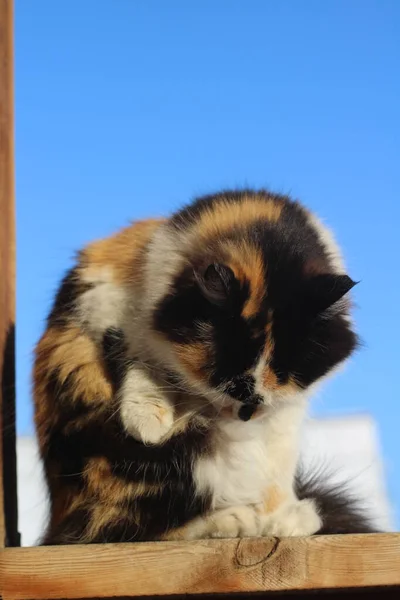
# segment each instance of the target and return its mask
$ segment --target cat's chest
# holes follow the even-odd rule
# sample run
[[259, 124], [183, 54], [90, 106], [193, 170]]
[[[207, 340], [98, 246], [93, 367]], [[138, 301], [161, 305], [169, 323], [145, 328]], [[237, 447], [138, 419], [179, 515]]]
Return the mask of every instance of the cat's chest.
[[237, 428], [234, 424], [230, 430], [228, 425], [214, 440], [214, 448], [210, 454], [199, 459], [194, 468], [194, 473], [197, 490], [201, 493], [210, 493], [212, 500], [212, 508], [216, 509], [241, 504], [257, 503], [263, 501], [269, 483], [268, 464], [268, 454], [264, 428], [259, 423], [255, 423], [249, 432], [249, 427], [243, 436], [241, 432], [241, 423]]

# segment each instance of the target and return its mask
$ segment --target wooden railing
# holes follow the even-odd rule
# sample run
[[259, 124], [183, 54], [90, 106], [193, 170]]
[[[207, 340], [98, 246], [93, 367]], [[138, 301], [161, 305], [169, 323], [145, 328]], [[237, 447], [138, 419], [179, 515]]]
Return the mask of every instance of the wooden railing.
[[5, 600], [30, 599], [44, 600], [66, 598], [96, 598], [198, 594], [224, 594], [319, 590], [356, 590], [380, 587], [379, 596], [390, 586], [400, 586], [400, 535], [358, 535], [354, 536], [317, 536], [308, 538], [225, 540], [210, 540], [181, 543], [169, 542], [5, 549], [0, 561], [0, 574], [3, 578], [3, 596]]
[[318, 592], [336, 590], [342, 599], [359, 590], [364, 595], [376, 594], [400, 598], [400, 534], [340, 536], [319, 536], [295, 539], [210, 540], [184, 543], [167, 542], [111, 545], [22, 548], [10, 547], [18, 545], [15, 452], [15, 369], [14, 346], [15, 272], [13, 131], [12, 0], [0, 0], [0, 343], [0, 596], [5, 600], [131, 597], [135, 596], [180, 597], [188, 594], [248, 598], [272, 593], [300, 591], [302, 597]]

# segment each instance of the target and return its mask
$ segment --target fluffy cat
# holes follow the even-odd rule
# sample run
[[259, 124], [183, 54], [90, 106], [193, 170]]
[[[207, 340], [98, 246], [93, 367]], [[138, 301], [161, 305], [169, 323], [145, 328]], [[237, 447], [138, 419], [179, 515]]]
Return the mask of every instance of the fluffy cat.
[[35, 422], [50, 495], [51, 517], [43, 544], [111, 542], [254, 536], [298, 536], [324, 532], [373, 531], [352, 502], [336, 492], [297, 479], [299, 433], [312, 389], [352, 353], [358, 342], [351, 323], [348, 293], [354, 284], [345, 271], [339, 251], [329, 231], [308, 210], [290, 198], [265, 191], [228, 191], [198, 199], [168, 219], [139, 221], [110, 237], [90, 244], [79, 253], [75, 267], [64, 277], [48, 319], [47, 327], [36, 348], [34, 375]]

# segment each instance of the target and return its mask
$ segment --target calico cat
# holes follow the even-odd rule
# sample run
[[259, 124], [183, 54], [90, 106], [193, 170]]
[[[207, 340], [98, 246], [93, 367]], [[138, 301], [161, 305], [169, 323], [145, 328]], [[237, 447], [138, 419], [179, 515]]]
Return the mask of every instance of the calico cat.
[[42, 544], [113, 542], [255, 536], [302, 536], [320, 532], [372, 532], [372, 526], [353, 503], [335, 490], [318, 490], [318, 482], [298, 480], [298, 440], [309, 397], [315, 386], [350, 356], [358, 342], [351, 323], [348, 293], [355, 284], [346, 272], [333, 236], [306, 208], [290, 198], [265, 191], [227, 191], [196, 200], [168, 219], [139, 221], [108, 238], [90, 244], [78, 254], [76, 265], [64, 278], [47, 321], [47, 327], [36, 348], [34, 372], [35, 423], [50, 496], [50, 521]]

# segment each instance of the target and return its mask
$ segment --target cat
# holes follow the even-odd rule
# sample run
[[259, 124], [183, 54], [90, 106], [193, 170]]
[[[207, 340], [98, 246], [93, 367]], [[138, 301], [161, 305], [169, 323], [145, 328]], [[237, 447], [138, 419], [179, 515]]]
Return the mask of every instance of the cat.
[[337, 490], [298, 476], [299, 436], [311, 393], [349, 357], [358, 345], [352, 322], [349, 293], [355, 284], [346, 272], [340, 252], [331, 232], [297, 200], [264, 190], [229, 190], [199, 198], [168, 218], [138, 221], [105, 239], [95, 241], [79, 252], [76, 263], [61, 283], [44, 332], [35, 349], [34, 380], [35, 424], [49, 492], [50, 520], [41, 544], [89, 543], [264, 536], [305, 536], [317, 533], [370, 532], [374, 529], [359, 507]]

